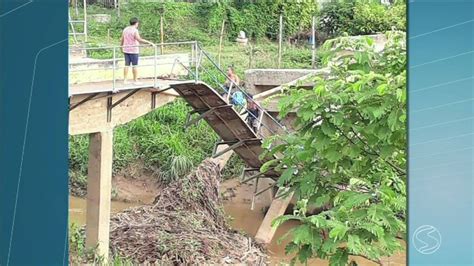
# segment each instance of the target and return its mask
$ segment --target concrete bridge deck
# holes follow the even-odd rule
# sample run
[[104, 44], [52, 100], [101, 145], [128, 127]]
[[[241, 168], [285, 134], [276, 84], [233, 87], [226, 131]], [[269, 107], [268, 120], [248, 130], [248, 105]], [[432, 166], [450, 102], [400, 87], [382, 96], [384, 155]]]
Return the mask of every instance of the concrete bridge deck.
[[[69, 87], [69, 95], [72, 96], [95, 93], [110, 92], [116, 92], [129, 90], [140, 89], [147, 89], [154, 88], [155, 83], [155, 79], [151, 78], [145, 78], [139, 80], [141, 84], [137, 85], [130, 81], [130, 79], [128, 84], [126, 84], [122, 80], [114, 82], [110, 80], [108, 81], [91, 82], [75, 84], [71, 84]], [[167, 88], [172, 84], [182, 82], [181, 80], [165, 79], [159, 79], [159, 77], [156, 81], [156, 85], [159, 90]]]
[[156, 81], [158, 86], [154, 87], [154, 79], [143, 79], [141, 85], [127, 84], [127, 87], [123, 88], [112, 86], [112, 81], [90, 82], [70, 85], [70, 95], [69, 102], [70, 106], [69, 119], [69, 134], [71, 135], [95, 133], [110, 130], [117, 126], [124, 124], [148, 113], [156, 108], [173, 101], [180, 95], [170, 88], [170, 85], [187, 81], [158, 79]]

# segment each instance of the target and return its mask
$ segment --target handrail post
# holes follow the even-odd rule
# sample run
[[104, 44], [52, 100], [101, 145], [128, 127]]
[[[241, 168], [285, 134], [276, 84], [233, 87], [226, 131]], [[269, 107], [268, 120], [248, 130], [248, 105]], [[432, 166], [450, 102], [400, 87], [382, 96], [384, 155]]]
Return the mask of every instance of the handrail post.
[[176, 64], [177, 62], [178, 64], [179, 60], [180, 59], [176, 58], [175, 59], [172, 66], [170, 74], [172, 77], [173, 75]]
[[84, 30], [83, 29], [84, 36], [84, 41], [87, 42], [88, 31], [87, 30], [87, 1], [85, 0], [83, 0], [83, 10], [84, 24], [84, 28], [83, 26]]
[[231, 95], [230, 97], [232, 90], [233, 83], [232, 81], [229, 87], [229, 89], [227, 93], [227, 102], [230, 103], [230, 99]]
[[154, 88], [157, 88], [157, 46], [155, 45], [153, 45], [154, 49]]
[[114, 46], [113, 51], [113, 74], [112, 72], [113, 78], [112, 76], [113, 80], [113, 90], [111, 91], [115, 92], [116, 90], [116, 73], [115, 75], [116, 69], [116, 49]]
[[195, 55], [194, 57], [195, 51], [195, 46], [194, 42], [191, 46], [191, 52], [190, 67], [194, 66], [192, 65], [195, 64]]
[[256, 128], [256, 132], [260, 132], [260, 129], [262, 125], [263, 120], [263, 116], [264, 114], [259, 112], [258, 123]]
[[202, 52], [201, 50], [199, 53], [199, 58], [197, 55], [198, 49], [199, 47], [197, 42], [195, 42], [196, 52], [196, 61], [195, 70], [196, 68], [195, 73], [195, 82], [197, 83], [199, 79], [199, 66], [201, 58]]
[[[207, 57], [211, 64], [213, 64], [215, 68], [221, 72], [226, 79], [227, 80], [231, 80], [230, 78], [217, 64], [205, 51], [201, 49], [200, 53], [201, 55], [203, 54]], [[258, 104], [257, 103], [257, 108], [261, 110], [263, 114], [264, 113], [267, 114], [273, 122], [274, 122], [286, 132], [286, 127], [279, 122], [272, 116], [262, 107]], [[249, 98], [249, 96], [240, 86], [236, 84], [236, 88], [243, 93], [246, 98]], [[264, 126], [264, 125], [262, 122], [262, 126]]]

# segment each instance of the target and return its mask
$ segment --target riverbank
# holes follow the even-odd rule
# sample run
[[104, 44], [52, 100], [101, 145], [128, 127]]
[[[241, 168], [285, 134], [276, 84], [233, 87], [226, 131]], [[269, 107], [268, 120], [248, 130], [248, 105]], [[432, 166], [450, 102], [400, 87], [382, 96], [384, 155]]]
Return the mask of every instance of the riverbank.
[[[253, 211], [251, 208], [252, 197], [254, 189], [253, 184], [241, 184], [237, 178], [224, 181], [220, 184], [219, 192], [223, 199], [222, 203], [225, 215], [228, 217], [229, 224], [233, 229], [237, 230], [250, 237], [254, 237], [264, 217], [264, 210], [270, 205], [270, 195], [264, 194], [256, 198]], [[279, 243], [279, 240], [290, 230], [299, 224], [292, 221], [284, 223], [277, 231], [274, 238], [267, 248], [268, 262], [271, 265], [289, 264], [293, 256], [285, 254], [285, 247], [288, 242], [284, 240]], [[84, 225], [86, 220], [86, 200], [79, 197], [71, 196], [69, 213], [70, 222], [80, 225]], [[112, 203], [112, 213], [117, 213], [133, 207], [145, 205], [137, 201], [129, 202], [118, 201], [114, 200]], [[406, 253], [400, 253], [388, 258], [383, 259], [385, 265], [396, 266], [405, 265]], [[361, 258], [354, 258], [360, 266], [371, 266], [376, 264]], [[307, 263], [310, 265], [328, 265], [328, 262], [324, 260], [314, 259]], [[261, 180], [261, 185], [263, 189], [267, 184]], [[155, 199], [150, 196], [146, 201], [151, 202]], [[133, 183], [133, 179], [126, 181]], [[138, 183], [133, 186], [139, 186]]]

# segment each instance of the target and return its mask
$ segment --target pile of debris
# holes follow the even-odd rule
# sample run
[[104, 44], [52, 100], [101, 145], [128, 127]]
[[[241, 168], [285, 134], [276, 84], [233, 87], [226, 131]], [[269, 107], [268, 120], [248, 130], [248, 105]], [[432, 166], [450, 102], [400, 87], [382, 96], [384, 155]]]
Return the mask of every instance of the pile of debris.
[[259, 245], [254, 243], [252, 239], [233, 230], [228, 226], [219, 197], [218, 189], [219, 185], [220, 173], [218, 165], [210, 160], [205, 160], [193, 173], [166, 188], [156, 197], [154, 205], [132, 208], [120, 213], [115, 214], [111, 219], [111, 227], [110, 236], [111, 252], [116, 256], [125, 257], [138, 263], [181, 264], [237, 264], [241, 263], [255, 265], [266, 264], [266, 256]]

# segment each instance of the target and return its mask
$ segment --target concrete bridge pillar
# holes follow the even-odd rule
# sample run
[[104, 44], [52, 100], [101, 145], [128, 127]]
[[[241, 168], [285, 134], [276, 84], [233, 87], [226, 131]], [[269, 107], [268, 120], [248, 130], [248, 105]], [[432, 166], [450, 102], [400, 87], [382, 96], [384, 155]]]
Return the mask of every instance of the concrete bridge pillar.
[[111, 199], [112, 171], [113, 151], [113, 130], [112, 129], [102, 132], [90, 134], [88, 172], [87, 197], [86, 247], [91, 248], [97, 248], [97, 254], [107, 260], [109, 247], [109, 230]]
[[[290, 194], [284, 197], [279, 198], [275, 198], [272, 202], [269, 209], [266, 214], [256, 234], [255, 239], [258, 242], [262, 244], [269, 244], [272, 240], [277, 228], [273, 227], [272, 224], [273, 220], [280, 216], [284, 214], [287, 208], [290, 203], [293, 196], [293, 191]], [[285, 193], [285, 189], [280, 188], [276, 195]]]

